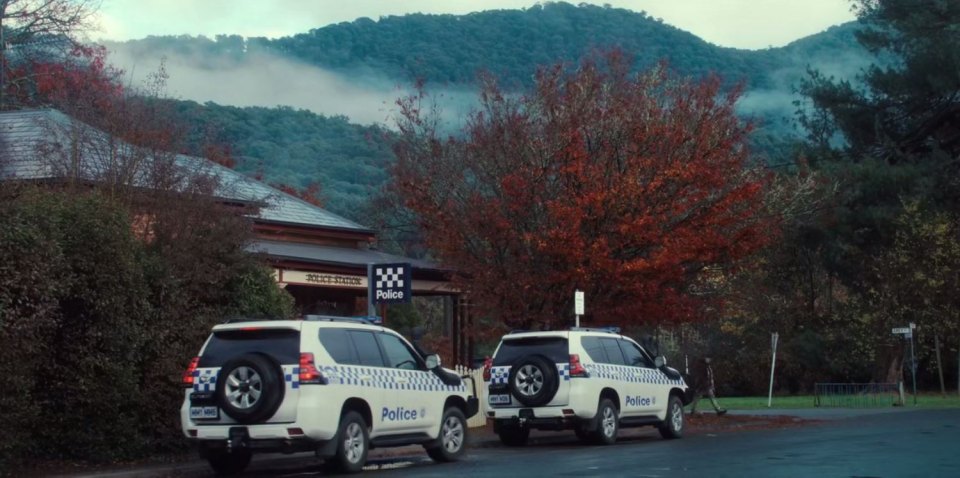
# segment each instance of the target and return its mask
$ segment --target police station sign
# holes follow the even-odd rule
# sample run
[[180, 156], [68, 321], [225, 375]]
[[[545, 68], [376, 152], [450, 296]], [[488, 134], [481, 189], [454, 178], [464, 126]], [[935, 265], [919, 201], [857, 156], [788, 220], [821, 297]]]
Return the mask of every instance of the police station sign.
[[373, 264], [370, 270], [369, 284], [372, 288], [371, 294], [373, 303], [406, 303], [412, 300], [411, 286], [412, 284], [411, 265], [406, 263], [396, 263], [394, 264]]

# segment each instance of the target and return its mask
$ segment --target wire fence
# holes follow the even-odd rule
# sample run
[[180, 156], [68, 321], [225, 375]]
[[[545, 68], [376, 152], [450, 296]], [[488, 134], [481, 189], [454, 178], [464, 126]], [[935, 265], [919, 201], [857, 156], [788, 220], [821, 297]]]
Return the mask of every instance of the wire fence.
[[904, 406], [904, 400], [902, 383], [815, 383], [815, 407], [855, 408], [873, 408], [895, 406]]
[[[457, 364], [454, 371], [459, 375], [473, 377], [473, 381], [476, 385], [476, 391], [480, 406], [480, 409], [476, 415], [468, 419], [468, 427], [473, 428], [478, 427], [482, 427], [486, 425], [486, 415], [484, 411], [484, 406], [487, 400], [487, 391], [483, 379], [483, 369], [471, 369]], [[472, 392], [472, 385], [468, 379], [466, 382], [468, 392]]]

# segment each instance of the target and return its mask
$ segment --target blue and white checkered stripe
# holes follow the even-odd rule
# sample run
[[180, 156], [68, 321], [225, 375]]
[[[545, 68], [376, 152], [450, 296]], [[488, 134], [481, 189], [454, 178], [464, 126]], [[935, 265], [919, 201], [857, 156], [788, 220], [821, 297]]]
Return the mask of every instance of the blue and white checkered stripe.
[[682, 386], [682, 380], [674, 380], [670, 379], [664, 374], [658, 370], [649, 368], [607, 364], [585, 364], [585, 367], [591, 376], [599, 378], [638, 383], [645, 383], [665, 385], [675, 385]]
[[299, 365], [286, 365], [282, 366], [283, 374], [285, 383], [289, 384], [292, 389], [299, 389], [299, 376], [300, 370]]
[[220, 368], [203, 368], [194, 370], [193, 375], [193, 392], [210, 392], [215, 390], [218, 375]]
[[[194, 381], [193, 390], [196, 392], [211, 392], [215, 390], [220, 368], [216, 367], [213, 368], [206, 368], [198, 369], [193, 372]], [[285, 384], [289, 384], [289, 388], [295, 389], [299, 388], [299, 365], [281, 365]]]
[[[377, 367], [370, 367], [338, 365], [334, 366], [321, 366], [317, 368], [326, 377], [331, 385], [344, 385], [367, 386], [391, 390], [436, 391], [466, 392], [466, 386], [465, 381], [458, 386], [446, 386], [437, 376], [430, 372], [406, 370]], [[362, 380], [361, 377], [369, 377], [369, 380]]]
[[[509, 375], [511, 366], [499, 366], [491, 368], [491, 377], [490, 384], [507, 384], [509, 380]], [[570, 367], [569, 363], [557, 363], [556, 366], [558, 372], [558, 376], [565, 381], [569, 381], [571, 377], [570, 374]]]
[[497, 367], [491, 367], [491, 375], [490, 384], [507, 384], [509, 377], [510, 366], [501, 366]]

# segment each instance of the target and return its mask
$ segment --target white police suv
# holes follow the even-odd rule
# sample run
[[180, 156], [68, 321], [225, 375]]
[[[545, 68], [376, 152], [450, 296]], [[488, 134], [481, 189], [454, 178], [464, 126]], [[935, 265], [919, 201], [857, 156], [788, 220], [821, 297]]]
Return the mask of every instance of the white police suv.
[[477, 413], [479, 407], [474, 384], [471, 394], [462, 378], [440, 366], [437, 355], [422, 357], [410, 343], [394, 331], [360, 319], [308, 316], [307, 320], [244, 321], [216, 325], [197, 358], [193, 359], [183, 378], [185, 393], [181, 411], [183, 434], [198, 445], [201, 454], [218, 474], [234, 474], [245, 470], [253, 453], [313, 451], [330, 467], [347, 472], [361, 471], [370, 448], [422, 444], [431, 458], [438, 461], [455, 461], [463, 455], [467, 431], [466, 419]]
[[666, 366], [663, 357], [654, 358], [636, 342], [614, 330], [577, 328], [566, 331], [524, 332], [512, 333], [503, 337], [492, 358], [485, 363], [484, 376], [488, 390], [488, 399], [485, 408], [488, 418], [494, 419], [494, 429], [504, 444], [517, 447], [526, 443], [531, 429], [557, 430], [573, 429], [581, 441], [598, 444], [615, 443], [619, 427], [652, 425], [658, 427], [663, 438], [680, 438], [684, 424], [683, 407], [693, 397], [678, 371]]

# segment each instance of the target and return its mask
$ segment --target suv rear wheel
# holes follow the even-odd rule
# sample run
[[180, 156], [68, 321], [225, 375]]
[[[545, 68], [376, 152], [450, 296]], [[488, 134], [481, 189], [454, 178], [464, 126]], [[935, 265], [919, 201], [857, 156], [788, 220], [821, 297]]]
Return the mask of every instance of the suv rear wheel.
[[519, 358], [511, 367], [509, 377], [509, 386], [512, 393], [523, 405], [531, 407], [545, 405], [551, 401], [557, 392], [559, 384], [558, 375], [556, 367], [551, 361], [540, 355], [531, 355]]
[[600, 400], [597, 415], [597, 428], [593, 431], [592, 435], [593, 443], [601, 445], [609, 445], [616, 442], [618, 430], [618, 412], [615, 406], [611, 400], [605, 398]]
[[342, 416], [338, 433], [335, 439], [339, 441], [335, 455], [328, 464], [333, 468], [344, 473], [357, 473], [361, 471], [366, 461], [369, 448], [369, 434], [367, 426], [363, 418], [358, 412], [348, 411]]
[[284, 397], [284, 384], [280, 367], [270, 359], [260, 354], [246, 354], [224, 363], [216, 388], [217, 401], [225, 413], [241, 424], [255, 423], [270, 418], [277, 411]]

